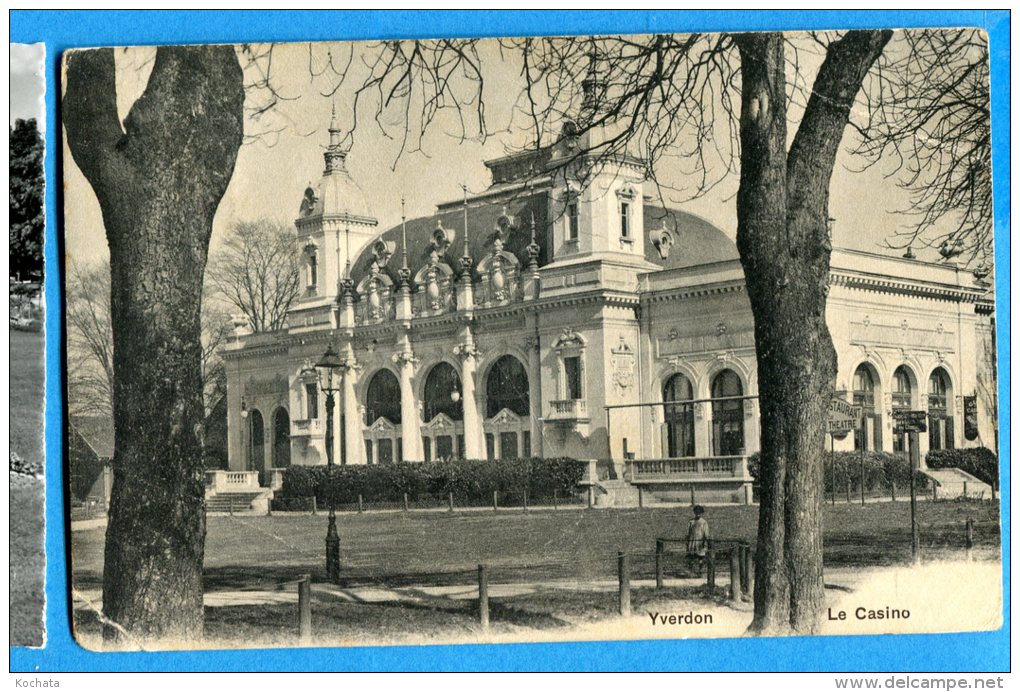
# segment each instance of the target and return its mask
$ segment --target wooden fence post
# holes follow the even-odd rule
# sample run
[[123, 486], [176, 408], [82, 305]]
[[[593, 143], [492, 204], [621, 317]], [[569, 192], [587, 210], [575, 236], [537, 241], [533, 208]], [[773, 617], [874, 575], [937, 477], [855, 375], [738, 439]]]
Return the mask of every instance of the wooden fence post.
[[450, 513], [454, 512], [454, 496], [451, 490], [448, 495], [448, 509]]
[[664, 549], [664, 542], [661, 538], [656, 540], [655, 555], [655, 571], [656, 589], [663, 589], [663, 564], [662, 564]]
[[738, 550], [736, 546], [729, 550], [730, 576], [730, 600], [736, 601], [739, 600], [739, 586], [740, 572]]
[[707, 583], [710, 593], [714, 592], [716, 583], [715, 549], [711, 540], [709, 540], [707, 545], [706, 560]]
[[588, 488], [587, 505], [589, 509], [593, 508], [594, 502], [594, 490], [593, 486], [589, 485]]
[[991, 487], [991, 498], [993, 502], [996, 500], [996, 489], [997, 483], [993, 482], [990, 487]]
[[317, 513], [317, 498], [314, 494], [311, 498], [311, 511], [312, 515], [316, 515]]
[[628, 564], [628, 556], [622, 551], [618, 553], [619, 593], [619, 611], [621, 616], [629, 616], [631, 612], [630, 582]]
[[748, 574], [750, 559], [750, 548], [748, 544], [742, 543], [740, 547], [740, 569], [741, 577], [740, 581], [741, 591], [744, 595], [749, 593], [749, 572]]
[[846, 500], [847, 504], [851, 504], [851, 483], [849, 474], [846, 479]]
[[638, 486], [638, 508], [640, 509], [644, 507], [643, 496], [643, 488], [640, 486]]
[[963, 481], [963, 497], [966, 499], [968, 496], [968, 485], [967, 481]]
[[403, 493], [403, 509], [404, 513], [409, 511], [408, 499], [408, 495], [407, 493]]
[[558, 510], [558, 490], [554, 489], [553, 504], [553, 506], [554, 510]]
[[498, 511], [498, 491], [493, 491], [493, 510], [494, 512]]
[[523, 511], [526, 512], [528, 511], [528, 495], [526, 490], [525, 489], [523, 496]]
[[973, 529], [974, 525], [972, 517], [966, 520], [966, 541], [967, 561], [973, 561]]
[[892, 481], [891, 486], [891, 499], [894, 503], [896, 500], [896, 485], [895, 481]]
[[361, 494], [359, 494], [358, 497], [358, 514], [363, 513], [363, 498]]
[[485, 564], [478, 564], [478, 591], [479, 621], [483, 630], [488, 630], [489, 626], [489, 598], [488, 589], [487, 570]]
[[932, 501], [937, 501], [938, 497], [937, 489], [938, 485], [938, 483], [933, 481], [932, 486]]
[[299, 638], [300, 643], [308, 646], [311, 642], [311, 575], [305, 574], [300, 579], [298, 583]]
[[754, 586], [755, 566], [754, 550], [748, 544], [746, 557], [747, 563], [746, 571], [747, 579], [747, 586], [746, 593], [753, 599]]
[[690, 487], [690, 505], [693, 507], [696, 503], [695, 488], [693, 484]]

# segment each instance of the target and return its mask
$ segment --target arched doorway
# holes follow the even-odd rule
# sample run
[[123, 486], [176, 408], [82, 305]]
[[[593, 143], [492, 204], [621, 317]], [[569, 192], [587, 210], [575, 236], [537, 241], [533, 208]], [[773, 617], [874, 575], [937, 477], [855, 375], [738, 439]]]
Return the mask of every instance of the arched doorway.
[[[461, 382], [459, 375], [452, 365], [441, 361], [430, 370], [425, 382], [423, 407], [424, 411], [423, 442], [425, 460], [444, 459], [463, 455], [463, 408]], [[447, 426], [447, 419], [452, 422], [452, 426]]]
[[881, 416], [876, 406], [877, 377], [872, 367], [866, 364], [861, 364], [856, 369], [853, 379], [853, 405], [862, 407], [863, 426], [855, 432], [855, 449], [869, 451], [882, 450], [882, 431]]
[[744, 454], [744, 428], [743, 399], [733, 397], [743, 397], [742, 384], [738, 375], [729, 368], [718, 373], [713, 380], [711, 387], [712, 406], [713, 454], [717, 456], [737, 456]]
[[261, 413], [258, 409], [252, 409], [250, 413], [249, 462], [249, 470], [255, 471], [264, 472], [265, 468], [265, 426], [263, 417]]
[[[912, 410], [913, 398], [913, 378], [911, 372], [904, 366], [900, 366], [894, 371], [891, 396], [891, 401], [894, 418], [897, 411], [907, 411]], [[893, 452], [908, 452], [907, 434], [894, 427]]]
[[491, 366], [486, 379], [486, 411], [485, 432], [487, 455], [490, 460], [495, 458], [506, 459], [531, 456], [530, 421], [530, 399], [528, 375], [523, 365], [515, 356], [503, 355]]
[[370, 380], [366, 395], [366, 430], [365, 434], [366, 456], [367, 463], [390, 463], [402, 460], [402, 443], [400, 426], [402, 421], [400, 404], [401, 398], [400, 386], [396, 376], [389, 369], [381, 369]]
[[273, 426], [273, 455], [272, 464], [274, 468], [286, 468], [290, 466], [291, 460], [290, 431], [290, 421], [288, 412], [285, 408], [281, 407], [276, 410], [274, 415]]
[[930, 374], [928, 392], [928, 407], [929, 449], [954, 449], [954, 438], [953, 413], [951, 409], [952, 397], [950, 379], [945, 369], [938, 367]]
[[678, 373], [668, 378], [663, 388], [664, 414], [666, 428], [667, 456], [671, 458], [695, 456], [695, 437], [693, 404], [689, 403], [694, 399], [692, 383], [685, 375]]

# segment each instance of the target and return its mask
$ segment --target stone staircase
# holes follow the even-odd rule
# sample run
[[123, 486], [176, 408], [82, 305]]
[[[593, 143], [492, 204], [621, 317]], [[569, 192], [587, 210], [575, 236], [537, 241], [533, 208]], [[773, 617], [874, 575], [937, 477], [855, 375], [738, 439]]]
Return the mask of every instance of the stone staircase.
[[596, 507], [637, 507], [639, 502], [639, 492], [637, 487], [624, 480], [617, 479], [599, 481], [595, 485], [594, 503]]
[[207, 496], [206, 501], [206, 509], [207, 513], [213, 513], [217, 512], [226, 513], [232, 512], [236, 513], [252, 511], [252, 502], [264, 494], [264, 491], [237, 492], [221, 493], [213, 495]]
[[992, 499], [992, 490], [990, 486], [974, 476], [956, 468], [946, 468], [944, 469], [925, 469], [921, 471], [924, 475], [934, 480], [937, 485], [936, 493], [939, 499], [953, 499], [964, 497], [979, 499]]

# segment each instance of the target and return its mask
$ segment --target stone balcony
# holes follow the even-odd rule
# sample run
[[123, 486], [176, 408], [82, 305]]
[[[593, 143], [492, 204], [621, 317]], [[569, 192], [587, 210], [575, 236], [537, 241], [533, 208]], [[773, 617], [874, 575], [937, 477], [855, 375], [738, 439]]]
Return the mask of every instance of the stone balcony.
[[292, 421], [290, 436], [293, 439], [298, 439], [306, 441], [313, 438], [323, 438], [325, 430], [324, 421], [320, 418], [313, 418], [311, 419], [296, 419]]
[[586, 400], [580, 399], [567, 399], [563, 400], [551, 400], [549, 410], [545, 416], [545, 421], [551, 423], [559, 425], [569, 425], [586, 424], [590, 422], [590, 417], [588, 413]]

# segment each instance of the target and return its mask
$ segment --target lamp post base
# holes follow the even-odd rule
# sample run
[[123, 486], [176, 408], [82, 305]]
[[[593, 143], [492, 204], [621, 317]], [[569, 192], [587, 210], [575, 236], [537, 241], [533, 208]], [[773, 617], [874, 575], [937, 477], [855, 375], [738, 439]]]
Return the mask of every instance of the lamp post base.
[[325, 541], [326, 547], [326, 566], [327, 578], [330, 583], [338, 584], [340, 579], [340, 557], [339, 552], [340, 544], [340, 540], [336, 526], [336, 517], [331, 513], [329, 520], [327, 533]]

